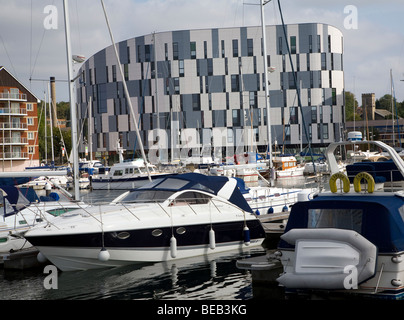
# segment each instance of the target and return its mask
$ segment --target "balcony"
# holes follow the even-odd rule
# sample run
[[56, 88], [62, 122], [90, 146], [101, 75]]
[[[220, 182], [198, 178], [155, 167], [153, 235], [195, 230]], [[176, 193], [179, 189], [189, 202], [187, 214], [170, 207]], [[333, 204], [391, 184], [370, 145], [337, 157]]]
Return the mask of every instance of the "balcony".
[[25, 145], [28, 143], [28, 139], [27, 138], [13, 137], [6, 137], [4, 138], [0, 137], [0, 145]]
[[7, 122], [3, 122], [1, 123], [0, 124], [0, 131], [3, 130], [7, 129], [8, 130], [27, 130], [27, 124], [25, 123], [17, 123]]
[[28, 160], [29, 158], [28, 152], [9, 152], [1, 153], [0, 151], [0, 161], [5, 160]]
[[0, 116], [12, 115], [16, 115], [27, 116], [27, 109], [25, 108], [4, 108], [0, 107]]
[[4, 92], [0, 93], [0, 100], [8, 100], [21, 101], [25, 101], [27, 100], [27, 96], [26, 94], [14, 93], [13, 93]]

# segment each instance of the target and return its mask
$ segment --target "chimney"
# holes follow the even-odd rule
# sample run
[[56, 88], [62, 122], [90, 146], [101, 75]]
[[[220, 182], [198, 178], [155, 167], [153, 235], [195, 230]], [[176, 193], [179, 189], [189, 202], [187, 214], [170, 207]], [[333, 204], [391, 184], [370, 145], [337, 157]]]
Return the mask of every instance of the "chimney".
[[57, 119], [56, 100], [56, 92], [55, 81], [55, 77], [50, 77], [51, 94], [52, 112], [52, 123], [53, 127], [57, 127], [58, 126]]

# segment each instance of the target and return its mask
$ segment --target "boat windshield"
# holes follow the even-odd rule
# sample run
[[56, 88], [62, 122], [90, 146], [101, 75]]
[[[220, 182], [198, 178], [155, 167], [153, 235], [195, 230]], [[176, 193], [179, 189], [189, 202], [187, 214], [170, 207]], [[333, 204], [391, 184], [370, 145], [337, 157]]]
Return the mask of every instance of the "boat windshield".
[[308, 209], [308, 228], [333, 228], [353, 230], [360, 233], [362, 228], [362, 218], [363, 210], [359, 209]]
[[139, 189], [135, 189], [137, 190], [132, 190], [129, 194], [120, 200], [119, 202], [129, 203], [138, 202], [163, 202], [171, 196], [174, 192], [175, 191], [159, 190], [151, 190], [149, 189], [145, 190]]

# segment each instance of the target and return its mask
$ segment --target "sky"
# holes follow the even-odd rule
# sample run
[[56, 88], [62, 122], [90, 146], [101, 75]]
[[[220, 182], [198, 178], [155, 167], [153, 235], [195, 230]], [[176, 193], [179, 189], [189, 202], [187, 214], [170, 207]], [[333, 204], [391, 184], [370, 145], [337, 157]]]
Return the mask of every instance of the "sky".
[[[404, 101], [404, 69], [404, 0], [387, 0], [383, 1], [369, 0], [280, 0], [285, 24], [306, 23], [324, 23], [335, 26], [342, 31], [344, 38], [344, 62], [345, 90], [354, 93], [361, 105], [361, 93], [374, 93], [379, 98], [391, 92], [390, 69], [392, 71], [395, 94], [398, 101]], [[68, 101], [67, 67], [63, 0], [0, 0], [0, 63], [39, 98], [43, 100], [48, 89], [48, 80], [52, 75], [56, 78], [57, 101]], [[259, 0], [104, 0], [115, 42], [157, 32], [191, 29], [254, 26], [260, 25], [260, 15]], [[108, 29], [100, 0], [69, 0], [72, 54], [82, 54], [88, 58], [104, 48], [111, 45]], [[264, 6], [266, 25], [282, 24], [277, 0], [273, 0]], [[72, 71], [77, 72], [80, 66], [75, 64]]]

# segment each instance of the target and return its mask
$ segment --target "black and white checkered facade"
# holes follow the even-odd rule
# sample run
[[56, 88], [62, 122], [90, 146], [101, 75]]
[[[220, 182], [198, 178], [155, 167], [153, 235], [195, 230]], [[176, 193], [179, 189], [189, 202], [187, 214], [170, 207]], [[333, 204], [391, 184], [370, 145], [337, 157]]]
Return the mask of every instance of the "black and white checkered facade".
[[[161, 150], [192, 148], [199, 149], [207, 145], [231, 154], [239, 146], [256, 145], [260, 151], [264, 151], [267, 144], [267, 126], [269, 121], [272, 134], [272, 145], [306, 146], [309, 138], [313, 146], [324, 146], [331, 142], [340, 140], [344, 125], [343, 37], [341, 30], [326, 24], [309, 23], [286, 26], [287, 34], [285, 38], [282, 26], [266, 26], [268, 65], [276, 70], [268, 73], [269, 83], [270, 117], [266, 113], [263, 52], [261, 27], [247, 27], [172, 31], [140, 36], [117, 43], [122, 68], [136, 119], [146, 151], [157, 148]], [[125, 94], [113, 46], [109, 46], [90, 57], [79, 70], [81, 77], [76, 81], [79, 124], [88, 116], [88, 107], [91, 96], [92, 106], [92, 147], [95, 152], [116, 151], [117, 141], [128, 151], [138, 148], [134, 123]], [[301, 95], [302, 111], [299, 107], [296, 87], [288, 54], [288, 43]], [[85, 150], [82, 144], [80, 150]]]

